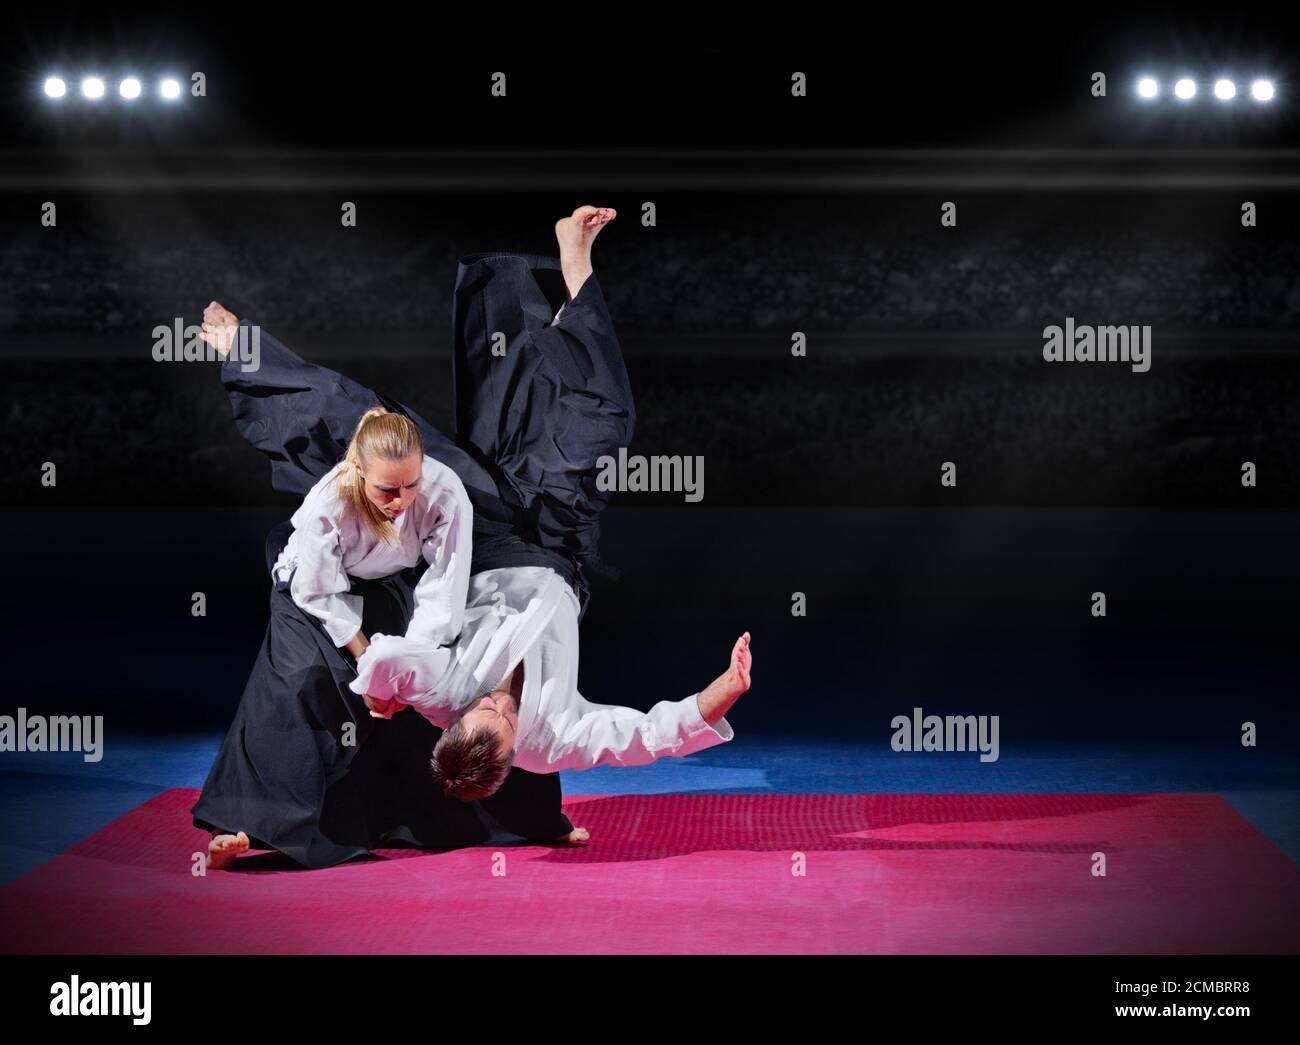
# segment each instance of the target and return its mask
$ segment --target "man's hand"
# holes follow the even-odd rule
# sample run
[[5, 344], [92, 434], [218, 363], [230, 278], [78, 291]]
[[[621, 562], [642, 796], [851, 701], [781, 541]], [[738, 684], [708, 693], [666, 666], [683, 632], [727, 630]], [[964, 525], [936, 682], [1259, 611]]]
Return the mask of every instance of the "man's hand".
[[204, 311], [201, 338], [217, 350], [223, 358], [228, 354], [238, 331], [239, 321], [235, 315], [214, 300]]
[[365, 695], [363, 699], [371, 717], [379, 718], [387, 720], [400, 711], [406, 709], [410, 706], [395, 698], [386, 700]]
[[752, 655], [750, 651], [750, 635], [747, 631], [738, 639], [733, 648], [729, 668], [697, 696], [697, 701], [701, 715], [710, 726], [722, 719], [738, 698], [751, 687]]

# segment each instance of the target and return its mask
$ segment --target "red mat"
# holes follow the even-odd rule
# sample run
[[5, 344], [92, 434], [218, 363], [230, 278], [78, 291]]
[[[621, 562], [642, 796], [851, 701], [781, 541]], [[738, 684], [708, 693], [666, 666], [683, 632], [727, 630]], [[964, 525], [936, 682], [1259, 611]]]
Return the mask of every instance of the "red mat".
[[[0, 892], [0, 947], [14, 953], [226, 952], [753, 953], [1196, 953], [1295, 952], [1300, 949], [1300, 868], [1215, 795], [742, 795], [572, 796], [564, 804], [572, 820], [593, 832], [588, 848], [472, 849], [438, 853], [400, 851], [322, 871], [291, 870], [274, 853], [241, 858], [238, 871], [192, 876], [190, 854], [206, 847], [206, 837], [188, 823], [193, 790], [169, 790]], [[1106, 853], [1107, 877], [1091, 874], [1093, 852]], [[803, 856], [807, 875], [794, 876], [795, 853]]]

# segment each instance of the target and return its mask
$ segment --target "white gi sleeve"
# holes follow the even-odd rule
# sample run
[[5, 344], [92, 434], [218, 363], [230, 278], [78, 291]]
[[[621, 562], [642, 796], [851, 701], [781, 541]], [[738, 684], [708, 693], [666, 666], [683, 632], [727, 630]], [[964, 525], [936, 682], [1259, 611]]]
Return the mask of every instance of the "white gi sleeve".
[[601, 764], [627, 766], [647, 764], [663, 757], [680, 757], [692, 754], [731, 740], [735, 734], [724, 717], [711, 727], [700, 714], [697, 695], [676, 701], [660, 701], [647, 712], [619, 706], [594, 704], [575, 694], [576, 698], [571, 711], [556, 731], [556, 738], [547, 756], [554, 769], [585, 770]]
[[327, 505], [314, 506], [309, 503], [304, 505], [306, 518], [295, 528], [296, 538], [297, 562], [290, 581], [290, 593], [295, 603], [306, 612], [320, 620], [328, 635], [337, 647], [344, 647], [361, 630], [363, 601], [360, 596], [347, 594], [350, 584], [344, 568], [340, 530]]
[[417, 643], [444, 645], [454, 641], [462, 630], [471, 567], [473, 511], [469, 498], [459, 478], [450, 468], [426, 456], [423, 469], [429, 500], [422, 522], [421, 553], [429, 566], [414, 590], [414, 611], [406, 632], [406, 637]]
[[453, 655], [451, 649], [416, 642], [404, 637], [386, 636], [377, 632], [358, 662], [358, 677], [348, 685], [355, 693], [386, 701], [396, 699], [417, 709], [427, 719], [440, 728], [446, 728], [459, 712], [448, 704], [449, 693], [438, 686], [446, 677]]

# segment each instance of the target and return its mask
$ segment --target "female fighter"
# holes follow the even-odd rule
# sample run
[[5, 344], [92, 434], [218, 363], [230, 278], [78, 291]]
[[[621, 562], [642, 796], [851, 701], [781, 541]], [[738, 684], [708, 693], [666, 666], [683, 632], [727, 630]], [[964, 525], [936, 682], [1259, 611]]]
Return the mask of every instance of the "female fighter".
[[[209, 848], [209, 867], [224, 868], [256, 838], [258, 848], [274, 848], [309, 867], [328, 865], [369, 850], [366, 817], [355, 796], [325, 803], [331, 787], [351, 785], [345, 773], [362, 738], [353, 703], [340, 693], [375, 630], [402, 633], [439, 645], [453, 640], [461, 629], [470, 567], [472, 507], [455, 472], [424, 454], [420, 432], [407, 417], [376, 407], [360, 415], [343, 460], [314, 485], [293, 517], [284, 544], [271, 567], [274, 587], [270, 628], [231, 728], [210, 772], [194, 816], [215, 832]], [[428, 567], [409, 593], [403, 580], [388, 581], [422, 562]], [[391, 717], [392, 710], [366, 702], [372, 717]]]

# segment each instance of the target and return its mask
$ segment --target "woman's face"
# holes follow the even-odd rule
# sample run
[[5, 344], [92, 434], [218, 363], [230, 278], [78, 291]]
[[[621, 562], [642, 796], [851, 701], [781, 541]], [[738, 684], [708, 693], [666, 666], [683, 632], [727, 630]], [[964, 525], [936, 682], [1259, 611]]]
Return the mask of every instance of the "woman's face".
[[418, 453], [398, 460], [380, 458], [363, 462], [358, 469], [367, 498], [391, 519], [396, 519], [412, 502], [417, 494], [422, 476], [422, 458]]

